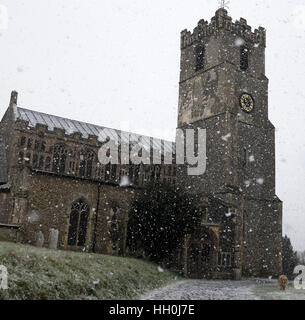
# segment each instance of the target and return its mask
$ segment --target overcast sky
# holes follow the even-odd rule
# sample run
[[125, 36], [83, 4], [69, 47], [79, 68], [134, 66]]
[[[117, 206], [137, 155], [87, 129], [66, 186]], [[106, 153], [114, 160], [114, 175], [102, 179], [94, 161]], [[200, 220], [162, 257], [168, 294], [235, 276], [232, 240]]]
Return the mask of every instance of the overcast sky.
[[[200, 19], [210, 20], [218, 7], [218, 0], [110, 0], [0, 0], [0, 115], [4, 114], [9, 101], [10, 92], [15, 89], [19, 92], [19, 106], [97, 124], [173, 140], [177, 122], [178, 91], [180, 47], [180, 31], [186, 28], [192, 31]], [[284, 231], [292, 240], [295, 249], [305, 250], [305, 151], [304, 130], [305, 118], [305, 81], [304, 64], [305, 42], [305, 0], [231, 0], [229, 13], [234, 20], [244, 17], [253, 28], [263, 25], [267, 30], [266, 70], [270, 81], [269, 102], [269, 117], [276, 127], [277, 179], [277, 194], [284, 202]], [[5, 18], [6, 10], [8, 14], [8, 25]]]

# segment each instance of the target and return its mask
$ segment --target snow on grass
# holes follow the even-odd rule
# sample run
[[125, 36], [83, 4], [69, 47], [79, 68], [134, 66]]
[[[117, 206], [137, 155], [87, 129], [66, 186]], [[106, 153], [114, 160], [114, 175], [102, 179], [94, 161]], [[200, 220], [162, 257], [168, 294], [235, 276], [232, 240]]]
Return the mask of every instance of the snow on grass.
[[254, 300], [258, 298], [251, 292], [254, 286], [254, 282], [245, 280], [241, 281], [221, 280], [183, 280], [169, 285], [163, 288], [154, 290], [148, 294], [142, 296], [142, 300]]
[[12, 243], [0, 242], [0, 265], [6, 266], [8, 270], [8, 290], [0, 290], [0, 299], [79, 299], [137, 299], [142, 295], [142, 299], [155, 300], [168, 300], [172, 299], [183, 300], [296, 300], [305, 300], [305, 290], [296, 290], [291, 282], [285, 292], [280, 291], [276, 280], [266, 280], [248, 279], [240, 281], [210, 280], [191, 280], [175, 281], [182, 278], [154, 264], [136, 259], [67, 251], [51, 250]]
[[286, 291], [281, 291], [279, 290], [279, 286], [275, 283], [271, 285], [264, 285], [255, 287], [254, 292], [254, 293], [259, 299], [264, 300], [305, 300], [305, 290], [302, 289], [300, 290], [295, 289], [292, 283], [289, 283], [288, 288], [287, 286]]
[[160, 274], [157, 265], [142, 260], [104, 255], [66, 251], [52, 250], [25, 245], [4, 242], [0, 242], [0, 265], [4, 265], [8, 270], [8, 290], [0, 290], [0, 299], [15, 299], [19, 300], [24, 299], [49, 299], [53, 300], [58, 299], [136, 299], [142, 294], [154, 289], [168, 284], [180, 278], [177, 275], [166, 270]]
[[285, 292], [280, 291], [279, 287], [276, 280], [264, 279], [256, 279], [244, 279], [240, 281], [224, 280], [186, 280], [177, 282], [160, 289], [157, 289], [147, 294], [142, 296], [142, 300], [305, 300], [305, 290], [296, 290], [291, 283]]

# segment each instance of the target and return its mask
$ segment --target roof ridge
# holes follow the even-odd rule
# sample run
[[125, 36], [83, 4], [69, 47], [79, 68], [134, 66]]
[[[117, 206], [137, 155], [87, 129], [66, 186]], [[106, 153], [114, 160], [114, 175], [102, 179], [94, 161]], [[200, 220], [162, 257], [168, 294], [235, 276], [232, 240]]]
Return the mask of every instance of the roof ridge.
[[[52, 121], [52, 117], [58, 119], [58, 123], [62, 126], [58, 129], [64, 129], [67, 124], [71, 130], [72, 128], [69, 123], [70, 121], [77, 130], [72, 132], [78, 132], [85, 136], [90, 134], [83, 125], [84, 125], [90, 129], [90, 126], [103, 130], [104, 129], [117, 132], [120, 132], [124, 134], [133, 135], [139, 138], [141, 137], [146, 138], [151, 138], [169, 143], [175, 143], [172, 141], [168, 140], [154, 137], [146, 135], [139, 134], [132, 132], [107, 127], [86, 122], [54, 115], [43, 112], [33, 110], [17, 106], [17, 118], [28, 121], [28, 120], [21, 116], [20, 113], [23, 111], [28, 119], [31, 126], [31, 122], [39, 123], [40, 124], [45, 124], [45, 123], [41, 123], [37, 117], [33, 121], [29, 118], [27, 113], [32, 113], [35, 117], [35, 114], [41, 116], [44, 121], [48, 127], [58, 128], [54, 122]], [[43, 116], [48, 117], [53, 124], [52, 126], [48, 125]], [[75, 124], [75, 123], [79, 124], [82, 130], [79, 129]], [[64, 126], [59, 120], [63, 120], [61, 121], [65, 124]], [[99, 135], [93, 134], [97, 136]]]

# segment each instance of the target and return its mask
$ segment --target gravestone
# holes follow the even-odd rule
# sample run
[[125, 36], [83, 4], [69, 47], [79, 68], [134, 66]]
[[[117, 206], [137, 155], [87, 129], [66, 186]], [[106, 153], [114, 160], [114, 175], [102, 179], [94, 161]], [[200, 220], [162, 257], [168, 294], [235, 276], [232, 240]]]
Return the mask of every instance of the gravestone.
[[58, 240], [59, 232], [57, 229], [52, 229], [54, 228], [50, 229], [49, 238], [49, 248], [52, 249], [57, 249], [58, 244]]
[[44, 243], [44, 236], [42, 232], [43, 231], [39, 231], [37, 235], [37, 239], [36, 244], [37, 247], [43, 247]]
[[240, 281], [242, 278], [242, 274], [241, 269], [237, 268], [236, 268], [234, 269], [233, 270], [233, 274], [234, 280]]

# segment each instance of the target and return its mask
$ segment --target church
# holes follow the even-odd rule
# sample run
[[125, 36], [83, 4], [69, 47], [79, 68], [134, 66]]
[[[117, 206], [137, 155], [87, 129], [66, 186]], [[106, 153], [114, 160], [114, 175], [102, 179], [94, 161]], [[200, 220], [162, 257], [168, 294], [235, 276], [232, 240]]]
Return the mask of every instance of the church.
[[[4, 230], [10, 230], [9, 235], [16, 234], [18, 241], [35, 245], [43, 238], [42, 246], [49, 247], [56, 230], [56, 248], [119, 255], [128, 255], [126, 240], [129, 208], [134, 195], [150, 181], [166, 181], [199, 195], [202, 217], [201, 224], [194, 234], [186, 235], [184, 241], [177, 250], [177, 267], [186, 277], [201, 278], [233, 278], [238, 279], [242, 276], [266, 276], [282, 274], [282, 202], [275, 194], [275, 129], [268, 117], [268, 79], [265, 74], [266, 33], [264, 28], [252, 29], [243, 18], [234, 22], [225, 9], [220, 7], [210, 21], [200, 20], [193, 31], [181, 31], [181, 64], [177, 128], [185, 132], [189, 129], [206, 129], [206, 172], [201, 175], [189, 175], [185, 165], [165, 162], [169, 155], [174, 159], [176, 143], [134, 134], [35, 111], [19, 106], [17, 92], [12, 92], [9, 106], [0, 123], [0, 233]], [[153, 158], [153, 150], [160, 154], [160, 163], [148, 164], [101, 164], [98, 155], [101, 145], [115, 137], [119, 137], [118, 145], [125, 141], [136, 143], [141, 139]], [[123, 177], [128, 177], [129, 184], [122, 183]]]

